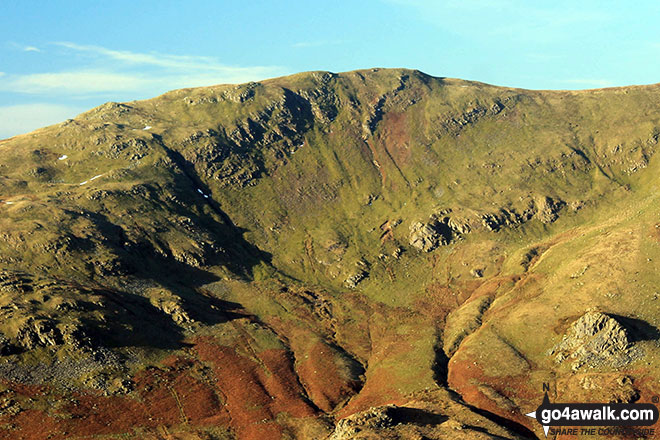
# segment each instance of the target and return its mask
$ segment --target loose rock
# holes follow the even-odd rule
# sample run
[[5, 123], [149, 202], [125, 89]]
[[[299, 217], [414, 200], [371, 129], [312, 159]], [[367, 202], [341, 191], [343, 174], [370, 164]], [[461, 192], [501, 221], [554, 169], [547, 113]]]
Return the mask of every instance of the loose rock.
[[616, 319], [600, 312], [591, 311], [582, 316], [570, 326], [561, 342], [548, 353], [555, 357], [555, 363], [571, 362], [572, 371], [576, 371], [582, 368], [594, 368], [606, 366], [617, 368], [631, 362], [636, 356], [637, 352], [633, 348], [627, 331]]

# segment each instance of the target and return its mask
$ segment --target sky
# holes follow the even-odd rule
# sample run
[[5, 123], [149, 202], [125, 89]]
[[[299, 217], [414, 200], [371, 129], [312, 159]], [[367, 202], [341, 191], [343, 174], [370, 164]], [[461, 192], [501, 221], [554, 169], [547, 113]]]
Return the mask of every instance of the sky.
[[435, 76], [460, 78], [507, 86], [535, 89], [584, 89], [660, 82], [660, 2], [643, 0], [629, 1], [594, 0], [545, 2], [528, 0], [375, 0], [298, 1], [126, 0], [99, 1], [35, 0], [0, 0], [0, 139], [62, 121], [108, 101], [126, 101], [149, 98], [177, 88], [252, 81], [310, 70], [327, 70], [335, 72], [374, 67], [402, 67], [418, 69]]

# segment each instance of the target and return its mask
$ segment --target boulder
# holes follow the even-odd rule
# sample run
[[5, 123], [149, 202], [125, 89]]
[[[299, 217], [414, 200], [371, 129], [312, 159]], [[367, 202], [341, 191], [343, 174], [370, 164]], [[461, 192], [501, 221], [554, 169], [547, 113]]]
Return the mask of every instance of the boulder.
[[354, 438], [358, 434], [367, 431], [373, 431], [377, 432], [390, 427], [394, 425], [394, 421], [389, 413], [394, 407], [394, 405], [387, 405], [387, 406], [371, 408], [369, 410], [355, 414], [339, 421], [336, 426], [334, 431], [328, 440], [345, 440]]
[[630, 341], [627, 330], [614, 318], [606, 314], [595, 311], [590, 311], [574, 322], [566, 332], [561, 342], [551, 349], [549, 354], [554, 357], [556, 363], [570, 362], [572, 370], [576, 371], [582, 368], [594, 368], [608, 366], [617, 368], [626, 364], [633, 360], [635, 352]]
[[449, 217], [444, 217], [440, 218], [436, 215], [432, 215], [429, 222], [425, 223], [417, 222], [412, 223], [410, 227], [410, 233], [409, 244], [420, 251], [425, 252], [429, 252], [441, 245], [445, 245], [449, 244], [456, 233], [449, 225], [450, 221]]
[[350, 276], [344, 281], [344, 285], [349, 288], [351, 289], [355, 289], [359, 283], [363, 280], [368, 276], [368, 272], [367, 272], [363, 270], [359, 270], [359, 271], [355, 273]]
[[432, 223], [427, 223], [415, 222], [410, 227], [410, 235], [409, 244], [420, 251], [429, 252], [435, 249], [441, 243], [440, 235]]
[[540, 221], [545, 224], [551, 223], [557, 220], [560, 211], [566, 203], [561, 200], [555, 200], [546, 196], [544, 196], [537, 199], [535, 203], [537, 212], [536, 211], [535, 217]]

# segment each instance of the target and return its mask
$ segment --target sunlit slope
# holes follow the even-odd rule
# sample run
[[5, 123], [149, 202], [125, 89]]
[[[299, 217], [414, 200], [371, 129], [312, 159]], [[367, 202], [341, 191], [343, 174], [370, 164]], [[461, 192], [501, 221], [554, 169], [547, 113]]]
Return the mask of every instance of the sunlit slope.
[[[625, 365], [598, 365], [583, 373], [606, 394], [624, 388], [645, 396], [655, 389], [649, 378], [657, 376], [655, 341], [658, 245], [657, 143], [660, 132], [660, 86], [651, 86], [585, 91], [530, 91], [429, 76], [409, 69], [374, 69], [344, 73], [312, 72], [255, 83], [177, 90], [150, 100], [104, 105], [66, 122], [0, 142], [0, 261], [3, 355], [17, 366], [4, 372], [9, 381], [45, 383], [44, 374], [26, 374], [35, 362], [46, 365], [60, 358], [119, 356], [114, 362], [92, 361], [85, 374], [103, 371], [108, 383], [98, 384], [79, 375], [57, 379], [60, 386], [90, 387], [144, 401], [140, 371], [171, 357], [187, 358], [191, 365], [206, 365], [211, 375], [262, 384], [249, 396], [223, 382], [210, 386], [229, 415], [211, 425], [227, 427], [223, 435], [249, 438], [257, 433], [259, 420], [267, 420], [273, 435], [326, 436], [335, 428], [327, 413], [340, 418], [387, 403], [415, 407], [427, 419], [459, 396], [443, 392], [448, 385], [460, 393], [467, 403], [490, 412], [493, 425], [475, 425], [494, 435], [495, 424], [508, 425], [508, 435], [528, 435], [538, 427], [521, 415], [537, 407], [542, 382], [551, 382], [557, 393], [576, 389], [573, 367], [550, 354], [572, 323], [591, 309], [616, 318], [629, 331], [630, 357]], [[190, 424], [163, 416], [162, 424], [185, 432], [218, 432]], [[239, 402], [247, 400], [260, 411], [246, 413]], [[151, 433], [152, 423], [137, 420], [134, 424]], [[108, 434], [129, 432], [119, 423]], [[442, 438], [448, 431], [419, 433]], [[624, 385], [611, 385], [627, 374]]]

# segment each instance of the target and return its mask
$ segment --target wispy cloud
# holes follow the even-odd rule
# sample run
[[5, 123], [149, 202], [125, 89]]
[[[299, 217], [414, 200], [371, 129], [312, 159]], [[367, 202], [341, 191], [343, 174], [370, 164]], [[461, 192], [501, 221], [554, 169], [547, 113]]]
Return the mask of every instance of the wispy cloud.
[[30, 104], [6, 106], [0, 106], [0, 139], [31, 131], [40, 127], [60, 122], [73, 117], [85, 109], [69, 106], [44, 103], [37, 103], [35, 104]]
[[74, 71], [21, 75], [5, 75], [0, 81], [0, 91], [25, 94], [48, 96], [89, 97], [89, 95], [100, 94], [106, 95], [119, 93], [123, 96], [129, 93], [133, 92], [136, 98], [161, 93], [173, 89], [205, 86], [223, 83], [239, 83], [266, 78], [274, 75], [263, 74], [259, 71], [249, 72], [228, 72], [223, 75], [211, 72], [194, 72], [190, 74], [161, 73], [157, 74], [126, 73], [91, 70], [89, 71]]
[[11, 49], [16, 51], [31, 52], [41, 52], [41, 49], [36, 46], [32, 45], [28, 45], [20, 43], [13, 41], [9, 41], [5, 43], [6, 47], [11, 48]]
[[6, 81], [0, 82], [0, 91], [30, 94], [84, 94], [100, 92], [136, 90], [149, 83], [146, 79], [142, 80], [134, 75], [96, 71], [73, 71], [69, 72], [46, 73], [19, 75], [8, 75]]
[[67, 70], [24, 73], [0, 72], [0, 93], [29, 95], [31, 99], [37, 99], [43, 103], [7, 106], [0, 106], [0, 139], [29, 131], [73, 117], [91, 106], [109, 100], [115, 101], [148, 98], [173, 89], [203, 86], [224, 83], [239, 83], [263, 79], [288, 73], [284, 68], [276, 66], [237, 66], [225, 65], [213, 57], [134, 52], [109, 49], [100, 46], [82, 45], [70, 42], [57, 42], [49, 46], [58, 50], [41, 51], [37, 46], [27, 46], [9, 43], [14, 49], [30, 52], [41, 52], [54, 65], [70, 65]]
[[[76, 53], [88, 56], [81, 67], [65, 71], [24, 74], [7, 74], [0, 81], [0, 91], [27, 94], [49, 96], [88, 96], [92, 94], [134, 93], [136, 97], [143, 97], [177, 88], [193, 87], [223, 83], [239, 83], [263, 79], [288, 73], [285, 69], [277, 66], [231, 66], [223, 64], [213, 57], [177, 55], [114, 50], [98, 46], [82, 45], [70, 42], [58, 42], [53, 44]], [[66, 57], [72, 54], [59, 54]]]
[[98, 46], [90, 45], [81, 45], [69, 42], [56, 42], [55, 45], [69, 49], [78, 52], [122, 62], [128, 65], [137, 65], [158, 67], [167, 69], [191, 71], [214, 72], [232, 77], [242, 74], [249, 75], [260, 72], [265, 73], [282, 69], [272, 66], [261, 66], [245, 67], [224, 65], [214, 58], [205, 56], [197, 56], [177, 55], [157, 53], [142, 53], [138, 52], [114, 50]]

